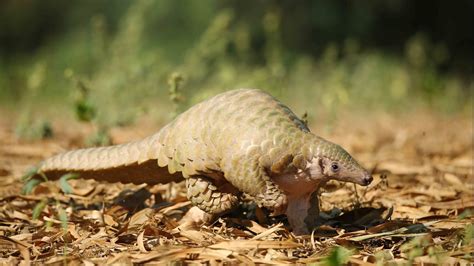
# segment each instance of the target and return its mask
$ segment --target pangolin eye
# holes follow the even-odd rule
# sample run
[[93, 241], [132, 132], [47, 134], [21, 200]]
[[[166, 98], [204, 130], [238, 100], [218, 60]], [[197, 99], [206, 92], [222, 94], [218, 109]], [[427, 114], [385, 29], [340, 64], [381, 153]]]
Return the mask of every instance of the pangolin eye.
[[337, 163], [333, 163], [331, 166], [332, 171], [335, 172], [339, 171], [339, 169], [340, 169], [338, 164]]

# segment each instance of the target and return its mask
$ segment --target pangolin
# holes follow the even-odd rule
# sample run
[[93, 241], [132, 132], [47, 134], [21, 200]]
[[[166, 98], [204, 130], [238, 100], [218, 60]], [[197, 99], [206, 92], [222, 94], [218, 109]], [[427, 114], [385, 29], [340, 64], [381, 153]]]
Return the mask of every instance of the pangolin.
[[258, 205], [272, 210], [274, 214], [286, 214], [290, 225], [295, 234], [307, 234], [316, 226], [319, 215], [319, 207], [317, 192], [321, 185], [332, 179], [351, 182], [365, 186], [371, 183], [372, 177], [369, 172], [359, 165], [343, 148], [312, 133], [303, 121], [298, 118], [289, 108], [267, 93], [256, 89], [238, 89], [219, 94], [192, 107], [177, 117], [155, 134], [142, 140], [119, 145], [74, 150], [59, 154], [47, 159], [40, 163], [33, 177], [37, 179], [45, 176], [50, 180], [57, 179], [67, 173], [77, 173], [81, 178], [112, 182], [157, 184], [185, 180], [188, 198], [194, 206], [191, 210], [201, 215], [201, 221], [210, 221], [236, 207], [243, 193], [253, 198]]

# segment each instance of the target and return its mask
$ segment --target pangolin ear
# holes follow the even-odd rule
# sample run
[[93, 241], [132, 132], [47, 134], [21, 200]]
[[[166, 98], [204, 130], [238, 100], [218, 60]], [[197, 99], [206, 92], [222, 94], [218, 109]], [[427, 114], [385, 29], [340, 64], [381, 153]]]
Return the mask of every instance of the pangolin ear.
[[310, 165], [309, 168], [312, 179], [313, 178], [319, 179], [324, 178], [325, 175], [324, 172], [325, 169], [323, 159], [321, 158], [315, 157], [314, 156], [309, 165]]
[[327, 174], [327, 170], [329, 169], [326, 169], [326, 160], [328, 159], [320, 158], [321, 157], [317, 158], [321, 173], [325, 175]]

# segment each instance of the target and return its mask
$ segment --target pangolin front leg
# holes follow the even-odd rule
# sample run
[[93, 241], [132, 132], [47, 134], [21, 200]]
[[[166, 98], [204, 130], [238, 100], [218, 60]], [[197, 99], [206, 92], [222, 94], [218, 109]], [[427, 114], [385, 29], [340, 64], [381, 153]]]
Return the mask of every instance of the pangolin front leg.
[[253, 197], [258, 205], [266, 208], [272, 210], [274, 215], [284, 214], [288, 203], [287, 195], [284, 192], [267, 174], [264, 168], [260, 166], [258, 159], [241, 156], [229, 161], [238, 161], [239, 163], [227, 165], [228, 169], [224, 168], [224, 173], [226, 174], [226, 178], [230, 183], [241, 191]]
[[293, 228], [293, 232], [297, 235], [308, 234], [319, 225], [320, 221], [319, 214], [319, 208], [318, 191], [316, 191], [311, 194], [293, 195], [289, 197], [289, 201], [288, 206], [286, 212], [289, 222]]

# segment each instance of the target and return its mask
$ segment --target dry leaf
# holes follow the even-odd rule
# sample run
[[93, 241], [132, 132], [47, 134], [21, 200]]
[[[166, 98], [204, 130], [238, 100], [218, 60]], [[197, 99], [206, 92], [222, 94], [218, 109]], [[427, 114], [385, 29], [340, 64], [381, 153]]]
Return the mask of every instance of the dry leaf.
[[209, 235], [199, 231], [193, 230], [185, 230], [180, 232], [180, 235], [193, 241], [199, 244], [203, 244], [204, 243], [210, 239], [213, 239]]
[[137, 244], [139, 248], [139, 249], [142, 253], [146, 253], [148, 252], [145, 247], [144, 242], [144, 231], [143, 231], [138, 235], [137, 240]]
[[250, 239], [255, 240], [262, 239], [274, 233], [275, 232], [282, 230], [285, 230], [281, 227], [283, 227], [283, 224], [277, 224], [271, 228], [257, 235]]
[[153, 210], [149, 208], [146, 208], [134, 214], [130, 219], [130, 221], [128, 227], [131, 229], [139, 228], [142, 226], [149, 220], [153, 213]]
[[230, 241], [224, 241], [210, 246], [210, 248], [221, 249], [233, 250], [252, 249], [266, 249], [270, 248], [279, 249], [288, 249], [301, 247], [301, 244], [296, 243], [291, 241], [271, 241], [249, 240], [232, 240]]

